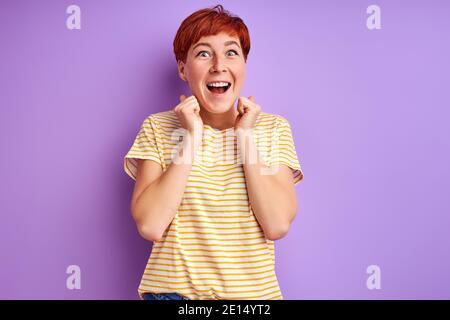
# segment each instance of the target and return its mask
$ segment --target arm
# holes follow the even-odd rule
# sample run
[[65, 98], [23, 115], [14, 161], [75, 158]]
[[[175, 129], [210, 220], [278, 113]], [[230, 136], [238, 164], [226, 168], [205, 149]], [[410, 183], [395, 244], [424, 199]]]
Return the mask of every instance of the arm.
[[296, 215], [297, 207], [296, 197], [292, 173], [290, 168], [284, 164], [279, 166], [275, 174], [264, 175], [260, 172], [269, 168], [263, 163], [257, 150], [254, 140], [253, 130], [241, 130], [236, 132], [238, 144], [241, 153], [248, 195], [253, 211], [267, 238], [271, 240], [276, 240], [285, 236], [289, 230], [290, 224]]
[[[141, 236], [150, 241], [158, 241], [168, 226], [172, 221], [180, 205], [185, 189], [196, 151], [200, 143], [194, 143], [190, 136], [186, 135], [183, 142], [180, 144], [181, 156], [179, 151], [165, 172], [163, 174], [159, 165], [154, 162], [151, 165], [157, 165], [160, 172], [158, 178], [150, 179], [150, 170], [143, 169], [151, 164], [143, 165], [144, 161], [139, 161], [138, 171], [135, 190], [133, 196], [131, 207], [131, 212]], [[154, 180], [149, 183], [140, 183], [146, 179]]]

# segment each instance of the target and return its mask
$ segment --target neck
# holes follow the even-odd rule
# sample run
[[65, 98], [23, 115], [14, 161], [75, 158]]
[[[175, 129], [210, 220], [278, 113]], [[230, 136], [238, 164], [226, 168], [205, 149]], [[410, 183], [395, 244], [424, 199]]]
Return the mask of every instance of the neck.
[[215, 129], [220, 130], [228, 129], [229, 128], [234, 127], [236, 118], [238, 114], [237, 110], [233, 105], [229, 110], [223, 113], [212, 113], [207, 111], [203, 108], [200, 108], [200, 115], [204, 124], [208, 125]]

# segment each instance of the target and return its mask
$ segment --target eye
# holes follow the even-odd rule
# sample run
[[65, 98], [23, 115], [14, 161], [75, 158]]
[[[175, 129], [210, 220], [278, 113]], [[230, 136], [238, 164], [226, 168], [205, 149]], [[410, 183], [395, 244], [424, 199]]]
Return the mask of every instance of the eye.
[[[205, 53], [209, 54], [209, 52], [204, 50], [200, 51], [197, 55], [197, 56], [206, 57], [206, 56], [202, 54]], [[237, 51], [235, 50], [230, 50], [226, 53], [233, 52], [234, 54], [230, 56], [233, 56], [238, 55]]]
[[204, 50], [200, 51], [198, 54], [197, 52], [197, 57], [207, 57], [204, 55], [202, 55], [202, 53], [206, 53], [209, 54], [209, 52]]
[[[207, 51], [200, 51], [197, 55], [197, 56], [201, 56], [202, 53], [208, 53], [209, 55], [209, 52]], [[203, 55], [203, 57], [204, 57], [204, 56]]]

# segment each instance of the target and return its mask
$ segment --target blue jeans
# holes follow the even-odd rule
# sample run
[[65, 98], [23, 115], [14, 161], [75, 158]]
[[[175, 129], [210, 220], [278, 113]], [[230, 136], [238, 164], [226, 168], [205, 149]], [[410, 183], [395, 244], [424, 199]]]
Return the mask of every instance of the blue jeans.
[[176, 293], [157, 293], [145, 292], [143, 296], [144, 300], [189, 300], [188, 298], [183, 296]]

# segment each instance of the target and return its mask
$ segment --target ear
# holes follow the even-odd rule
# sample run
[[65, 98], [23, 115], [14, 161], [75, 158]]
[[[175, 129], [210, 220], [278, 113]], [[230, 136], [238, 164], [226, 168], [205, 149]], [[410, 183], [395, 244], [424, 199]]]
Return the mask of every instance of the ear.
[[182, 81], [187, 81], [184, 71], [184, 63], [182, 61], [178, 61], [178, 72], [180, 79], [184, 80]]

